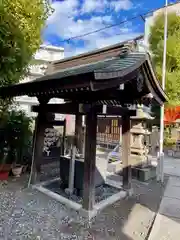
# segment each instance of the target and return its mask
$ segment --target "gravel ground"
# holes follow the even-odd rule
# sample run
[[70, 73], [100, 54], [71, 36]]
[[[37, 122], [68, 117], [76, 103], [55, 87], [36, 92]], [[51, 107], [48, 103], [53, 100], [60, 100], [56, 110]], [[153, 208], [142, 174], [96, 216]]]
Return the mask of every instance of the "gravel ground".
[[90, 223], [85, 222], [75, 211], [68, 209], [63, 205], [51, 199], [47, 196], [34, 190], [26, 188], [27, 179], [25, 176], [15, 180], [11, 180], [6, 184], [0, 184], [0, 239], [11, 240], [39, 239], [48, 240], [60, 239], [81, 240], [91, 239], [100, 240], [145, 240], [155, 215], [158, 209], [164, 189], [163, 187], [153, 181], [148, 185], [133, 181], [134, 195], [131, 199], [125, 199], [117, 202], [103, 211]]
[[[77, 193], [70, 195], [66, 193], [66, 190], [61, 189], [60, 186], [60, 180], [58, 180], [51, 183], [44, 185], [44, 187], [66, 198], [74, 201], [80, 204], [82, 204], [82, 196], [78, 196]], [[106, 199], [114, 194], [115, 194], [119, 192], [119, 189], [114, 187], [112, 187], [106, 184], [105, 184], [96, 188], [95, 193], [95, 203], [99, 203], [101, 201]]]
[[58, 178], [60, 176], [60, 172], [59, 167], [60, 166], [59, 161], [54, 161], [51, 163], [49, 163], [41, 166], [41, 170], [40, 179], [39, 179], [41, 182], [50, 180], [56, 178]]

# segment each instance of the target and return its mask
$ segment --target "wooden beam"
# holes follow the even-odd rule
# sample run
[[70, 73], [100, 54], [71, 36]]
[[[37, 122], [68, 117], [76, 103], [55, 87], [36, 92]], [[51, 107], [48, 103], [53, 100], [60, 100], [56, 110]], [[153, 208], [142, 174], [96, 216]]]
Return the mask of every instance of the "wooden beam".
[[[107, 113], [105, 114], [109, 115], [113, 115], [115, 116], [119, 115], [122, 116], [126, 115], [131, 116], [136, 116], [136, 110], [130, 110], [127, 108], [118, 107], [114, 106], [107, 106]], [[102, 113], [101, 115], [103, 115]]]
[[52, 120], [54, 121], [49, 121], [45, 122], [49, 125], [54, 126], [64, 126], [65, 125], [65, 121], [64, 120], [60, 121], [62, 120]]
[[122, 122], [122, 154], [123, 172], [123, 188], [129, 190], [127, 189], [131, 189], [131, 179], [132, 181], [131, 173], [130, 156], [130, 117], [128, 116], [123, 116], [121, 120]]
[[96, 158], [96, 141], [97, 121], [97, 116], [92, 105], [91, 110], [87, 115], [86, 118], [86, 127], [85, 146], [85, 151], [84, 170], [84, 179], [83, 198], [83, 208], [88, 211], [92, 209], [94, 204], [95, 198], [95, 178]]
[[[49, 112], [55, 113], [70, 114], [74, 114], [78, 113], [79, 105], [74, 103], [66, 103], [64, 104], [47, 104], [44, 110], [44, 111]], [[42, 110], [40, 105], [34, 105], [36, 106], [32, 106], [31, 111], [34, 112], [38, 112]]]
[[40, 112], [36, 118], [35, 127], [35, 129], [33, 139], [33, 149], [32, 164], [32, 168], [33, 170], [31, 182], [34, 183], [36, 183], [38, 175], [38, 173], [40, 173], [41, 164], [42, 158], [43, 149], [44, 145], [44, 136], [45, 130], [47, 126], [44, 122], [44, 114]]
[[[43, 109], [43, 111], [57, 113], [68, 114], [77, 115], [77, 114], [81, 115], [85, 115], [89, 112], [90, 112], [91, 107], [90, 104], [86, 104], [70, 103], [66, 103], [64, 104], [47, 104], [45, 109]], [[125, 115], [134, 116], [136, 115], [136, 110], [129, 110], [128, 108], [124, 108], [119, 106], [107, 106], [106, 113], [104, 113], [103, 109], [103, 105], [95, 105], [94, 107], [94, 111], [95, 111], [97, 115], [104, 115], [121, 116]], [[40, 106], [36, 105], [38, 106], [32, 106], [31, 112], [38, 112], [42, 110]]]

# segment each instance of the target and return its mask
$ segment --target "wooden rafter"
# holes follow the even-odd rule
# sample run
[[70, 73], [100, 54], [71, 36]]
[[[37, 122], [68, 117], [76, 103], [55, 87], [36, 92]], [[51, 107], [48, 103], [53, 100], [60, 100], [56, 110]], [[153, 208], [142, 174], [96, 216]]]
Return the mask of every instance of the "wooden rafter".
[[[65, 103], [63, 104], [48, 104], [44, 106], [36, 105], [37, 106], [32, 106], [32, 112], [39, 112], [43, 110], [47, 112], [55, 113], [68, 114], [77, 115], [75, 114], [86, 115], [90, 110], [90, 104], [85, 104], [69, 103]], [[134, 116], [136, 115], [136, 111], [134, 110], [129, 110], [129, 109], [118, 106], [107, 106], [106, 111], [103, 110], [103, 105], [96, 105], [94, 107], [97, 115], [104, 115], [121, 116], [125, 115]]]

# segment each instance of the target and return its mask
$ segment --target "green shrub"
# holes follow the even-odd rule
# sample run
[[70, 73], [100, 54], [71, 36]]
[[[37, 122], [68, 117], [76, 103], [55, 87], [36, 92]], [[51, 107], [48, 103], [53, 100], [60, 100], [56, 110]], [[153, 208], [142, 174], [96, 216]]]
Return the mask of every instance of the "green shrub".
[[29, 153], [29, 149], [31, 145], [32, 137], [32, 131], [31, 129], [32, 119], [27, 116], [25, 112], [21, 111], [12, 110], [7, 112], [1, 117], [0, 122], [0, 160], [1, 162], [3, 158], [4, 160], [5, 151], [6, 149], [7, 153], [6, 163], [10, 163], [15, 162], [21, 164], [22, 164], [25, 159], [25, 156], [28, 151]]
[[175, 146], [176, 142], [176, 140], [171, 138], [168, 138], [168, 137], [164, 139], [164, 146], [168, 147], [172, 147]]

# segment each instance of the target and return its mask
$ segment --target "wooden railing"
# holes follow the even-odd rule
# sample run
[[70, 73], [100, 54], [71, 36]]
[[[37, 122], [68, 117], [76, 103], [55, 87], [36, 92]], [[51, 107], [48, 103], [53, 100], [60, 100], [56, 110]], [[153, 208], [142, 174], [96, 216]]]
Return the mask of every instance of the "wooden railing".
[[99, 116], [98, 120], [97, 137], [97, 144], [106, 147], [111, 148], [120, 143], [120, 139], [121, 133], [120, 135], [121, 129], [121, 122], [120, 118], [115, 117], [111, 117], [101, 118]]

